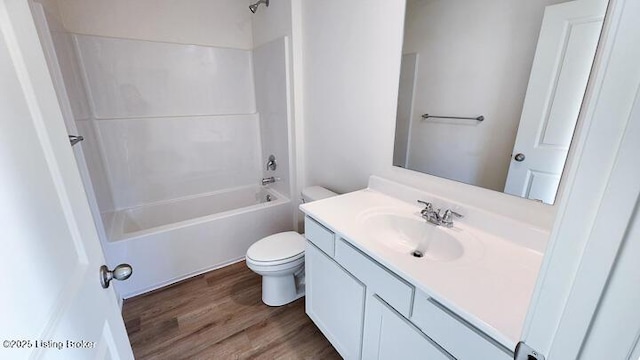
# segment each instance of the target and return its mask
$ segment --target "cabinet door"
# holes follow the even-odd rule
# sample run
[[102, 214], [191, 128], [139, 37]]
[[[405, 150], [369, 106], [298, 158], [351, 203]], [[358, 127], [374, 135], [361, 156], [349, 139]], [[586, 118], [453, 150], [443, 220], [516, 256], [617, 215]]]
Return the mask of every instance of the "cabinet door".
[[306, 288], [306, 312], [344, 359], [359, 359], [361, 350], [364, 314], [365, 286], [353, 277], [330, 258], [308, 241], [305, 256]]
[[367, 302], [367, 311], [365, 323], [363, 350], [363, 359], [394, 360], [398, 359], [409, 360], [413, 359], [430, 360], [449, 360], [454, 359], [403, 317], [376, 296], [369, 296]]

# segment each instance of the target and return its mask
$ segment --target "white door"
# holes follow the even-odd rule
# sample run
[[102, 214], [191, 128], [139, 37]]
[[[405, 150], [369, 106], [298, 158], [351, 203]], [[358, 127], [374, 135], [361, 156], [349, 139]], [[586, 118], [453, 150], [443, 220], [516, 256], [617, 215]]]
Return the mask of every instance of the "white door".
[[504, 192], [553, 204], [590, 73], [606, 9], [606, 1], [596, 0], [578, 0], [546, 7], [545, 12], [516, 139]]
[[637, 309], [640, 302], [640, 286], [637, 286], [640, 278], [640, 264], [637, 260], [637, 256], [640, 252], [640, 215], [636, 212], [630, 224], [627, 235], [621, 245], [621, 250], [610, 276], [606, 291], [603, 295], [585, 340], [585, 344], [581, 351], [581, 359], [625, 359], [636, 360], [640, 359], [640, 318], [640, 313]]
[[638, 233], [640, 206], [640, 168], [638, 158], [640, 151], [640, 48], [640, 0], [616, 0], [610, 2], [591, 82], [589, 86], [576, 137], [573, 143], [562, 190], [556, 206], [556, 217], [523, 330], [522, 340], [550, 360], [589, 360], [594, 359], [637, 360], [639, 355], [637, 347], [640, 314], [638, 284]]
[[[306, 296], [305, 300], [306, 312], [342, 357], [349, 360], [361, 358], [361, 350], [365, 296], [365, 286], [343, 269], [320, 249], [308, 242], [305, 251]], [[306, 229], [310, 228], [307, 220]]]
[[1, 256], [3, 273], [0, 277], [0, 341], [0, 359], [38, 358], [53, 359], [128, 359], [133, 357], [113, 288], [102, 289], [99, 279], [99, 268], [104, 262], [96, 230], [69, 142], [59, 106], [27, 1], [21, 0], [0, 0], [0, 224], [2, 244]]

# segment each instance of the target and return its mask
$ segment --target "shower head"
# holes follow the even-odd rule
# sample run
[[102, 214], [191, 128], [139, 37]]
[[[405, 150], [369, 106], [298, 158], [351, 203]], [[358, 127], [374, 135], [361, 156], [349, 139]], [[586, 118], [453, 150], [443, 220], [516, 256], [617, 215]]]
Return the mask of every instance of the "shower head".
[[256, 13], [257, 10], [260, 4], [264, 3], [268, 8], [269, 4], [269, 0], [259, 0], [259, 1], [249, 6], [249, 8], [252, 13]]

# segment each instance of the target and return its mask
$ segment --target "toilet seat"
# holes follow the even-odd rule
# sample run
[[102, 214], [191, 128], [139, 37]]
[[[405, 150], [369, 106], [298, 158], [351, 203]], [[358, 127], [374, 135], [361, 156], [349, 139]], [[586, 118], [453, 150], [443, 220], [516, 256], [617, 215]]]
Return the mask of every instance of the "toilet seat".
[[247, 252], [246, 256], [248, 261], [260, 266], [272, 266], [284, 264], [292, 262], [296, 262], [304, 257], [305, 241], [303, 236], [294, 231], [289, 231], [275, 234], [264, 238], [251, 245]]

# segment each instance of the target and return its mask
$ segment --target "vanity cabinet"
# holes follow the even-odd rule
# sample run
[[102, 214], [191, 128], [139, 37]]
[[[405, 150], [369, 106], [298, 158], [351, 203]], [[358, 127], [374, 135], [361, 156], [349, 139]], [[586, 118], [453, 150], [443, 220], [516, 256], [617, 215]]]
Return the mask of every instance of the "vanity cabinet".
[[442, 305], [355, 247], [346, 240], [336, 235], [329, 229], [307, 216], [305, 222], [307, 243], [305, 264], [306, 278], [306, 312], [342, 356], [346, 359], [412, 359], [443, 360], [447, 359], [470, 360], [482, 359], [501, 360], [513, 359], [513, 353]]
[[450, 360], [454, 358], [449, 355], [411, 323], [376, 296], [372, 296], [367, 299], [363, 349], [363, 359], [394, 360], [398, 359], [409, 360], [415, 359], [434, 360]]
[[365, 299], [365, 288], [363, 284], [342, 268], [321, 250], [309, 242], [305, 250], [306, 312], [344, 359], [359, 359], [361, 350]]
[[412, 305], [414, 294], [414, 287], [374, 261], [349, 244], [343, 239], [336, 239], [335, 250], [335, 259], [342, 267], [365, 284], [369, 292], [376, 294], [395, 309], [401, 314], [408, 318], [411, 314]]
[[415, 299], [411, 321], [432, 339], [458, 359], [474, 359], [479, 358], [483, 359], [504, 360], [513, 359], [513, 354], [464, 320], [422, 292], [417, 290]]

